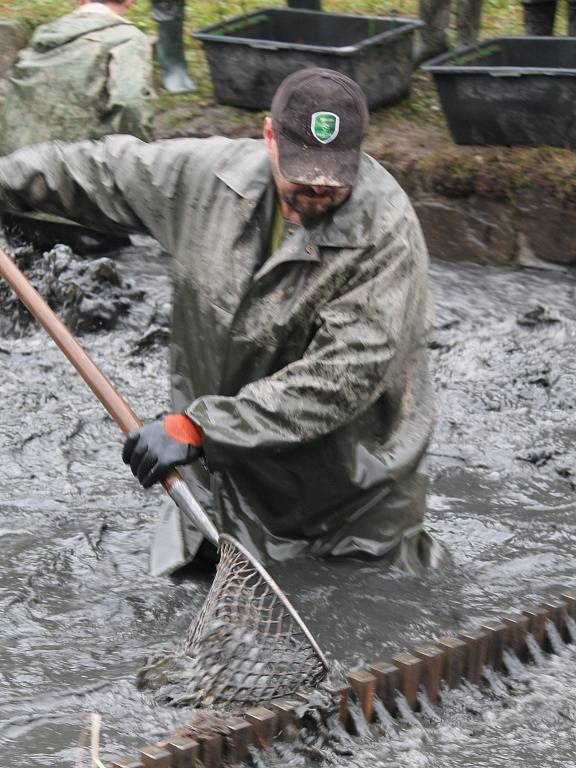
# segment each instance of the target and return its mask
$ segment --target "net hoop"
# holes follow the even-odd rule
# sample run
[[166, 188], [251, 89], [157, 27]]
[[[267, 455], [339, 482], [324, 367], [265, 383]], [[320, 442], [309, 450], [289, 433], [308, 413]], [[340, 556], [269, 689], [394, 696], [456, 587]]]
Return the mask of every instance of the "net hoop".
[[263, 567], [243, 545], [235, 538], [227, 534], [220, 534], [218, 542], [220, 551], [222, 541], [226, 541], [241, 553], [264, 581], [265, 581], [281, 602], [286, 610], [302, 631], [320, 660], [326, 672], [330, 669], [327, 659], [320, 649], [314, 638], [298, 613], [292, 605], [282, 590]]

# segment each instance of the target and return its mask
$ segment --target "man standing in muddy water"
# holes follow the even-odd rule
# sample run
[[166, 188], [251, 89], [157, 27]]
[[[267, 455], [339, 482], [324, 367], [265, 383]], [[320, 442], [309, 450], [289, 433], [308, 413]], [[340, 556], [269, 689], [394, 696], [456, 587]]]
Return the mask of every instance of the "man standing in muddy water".
[[[404, 192], [381, 165], [360, 150], [369, 119], [364, 93], [351, 79], [329, 69], [306, 69], [290, 75], [278, 89], [264, 127], [264, 140], [182, 139], [145, 144], [132, 137], [111, 137], [99, 142], [38, 145], [0, 160], [0, 211], [34, 208], [69, 217], [85, 224], [150, 233], [174, 256], [174, 295], [171, 367], [174, 414], [147, 424], [127, 438], [122, 456], [145, 488], [153, 485], [175, 466], [181, 466], [196, 496], [221, 531], [230, 533], [262, 558], [280, 560], [302, 555], [375, 557], [412, 571], [437, 562], [438, 553], [423, 527], [426, 487], [421, 465], [433, 424], [433, 410], [426, 358], [426, 336], [429, 314], [426, 248], [416, 216]], [[160, 570], [170, 572], [208, 547], [170, 505], [158, 530], [156, 545], [164, 548]]]

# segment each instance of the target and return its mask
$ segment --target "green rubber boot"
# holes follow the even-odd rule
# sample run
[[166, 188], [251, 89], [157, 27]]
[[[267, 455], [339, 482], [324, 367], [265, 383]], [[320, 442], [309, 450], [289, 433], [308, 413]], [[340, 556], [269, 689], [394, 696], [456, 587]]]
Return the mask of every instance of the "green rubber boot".
[[556, 8], [557, 3], [553, 0], [521, 0], [523, 5], [525, 34], [528, 36], [553, 36]]
[[572, 37], [576, 36], [576, 2], [573, 0], [569, 0], [568, 5], [568, 35]]
[[175, 18], [170, 20], [157, 21], [158, 34], [157, 53], [160, 65], [162, 83], [167, 91], [171, 93], [181, 93], [192, 92], [196, 90], [196, 86], [193, 80], [188, 74], [183, 45], [183, 18]]

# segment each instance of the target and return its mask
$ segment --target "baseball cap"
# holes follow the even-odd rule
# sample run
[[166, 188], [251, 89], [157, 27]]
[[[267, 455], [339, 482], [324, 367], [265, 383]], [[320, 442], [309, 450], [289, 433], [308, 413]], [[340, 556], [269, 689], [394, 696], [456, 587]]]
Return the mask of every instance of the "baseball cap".
[[342, 73], [327, 68], [306, 68], [289, 75], [280, 85], [273, 99], [271, 110], [272, 124], [278, 147], [278, 158], [280, 171], [287, 180], [296, 183], [324, 186], [350, 186], [357, 176], [360, 159], [360, 145], [368, 129], [369, 113], [365, 96], [358, 84]]

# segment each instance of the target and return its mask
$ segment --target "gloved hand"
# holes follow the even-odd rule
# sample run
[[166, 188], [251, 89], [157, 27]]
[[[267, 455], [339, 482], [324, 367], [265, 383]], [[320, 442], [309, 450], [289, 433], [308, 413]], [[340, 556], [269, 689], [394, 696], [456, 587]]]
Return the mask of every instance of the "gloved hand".
[[148, 488], [157, 482], [162, 480], [172, 467], [193, 463], [202, 455], [202, 433], [199, 427], [184, 414], [170, 414], [163, 418], [149, 423], [129, 434], [125, 442], [122, 455], [123, 463], [130, 464], [132, 472], [144, 488]]

